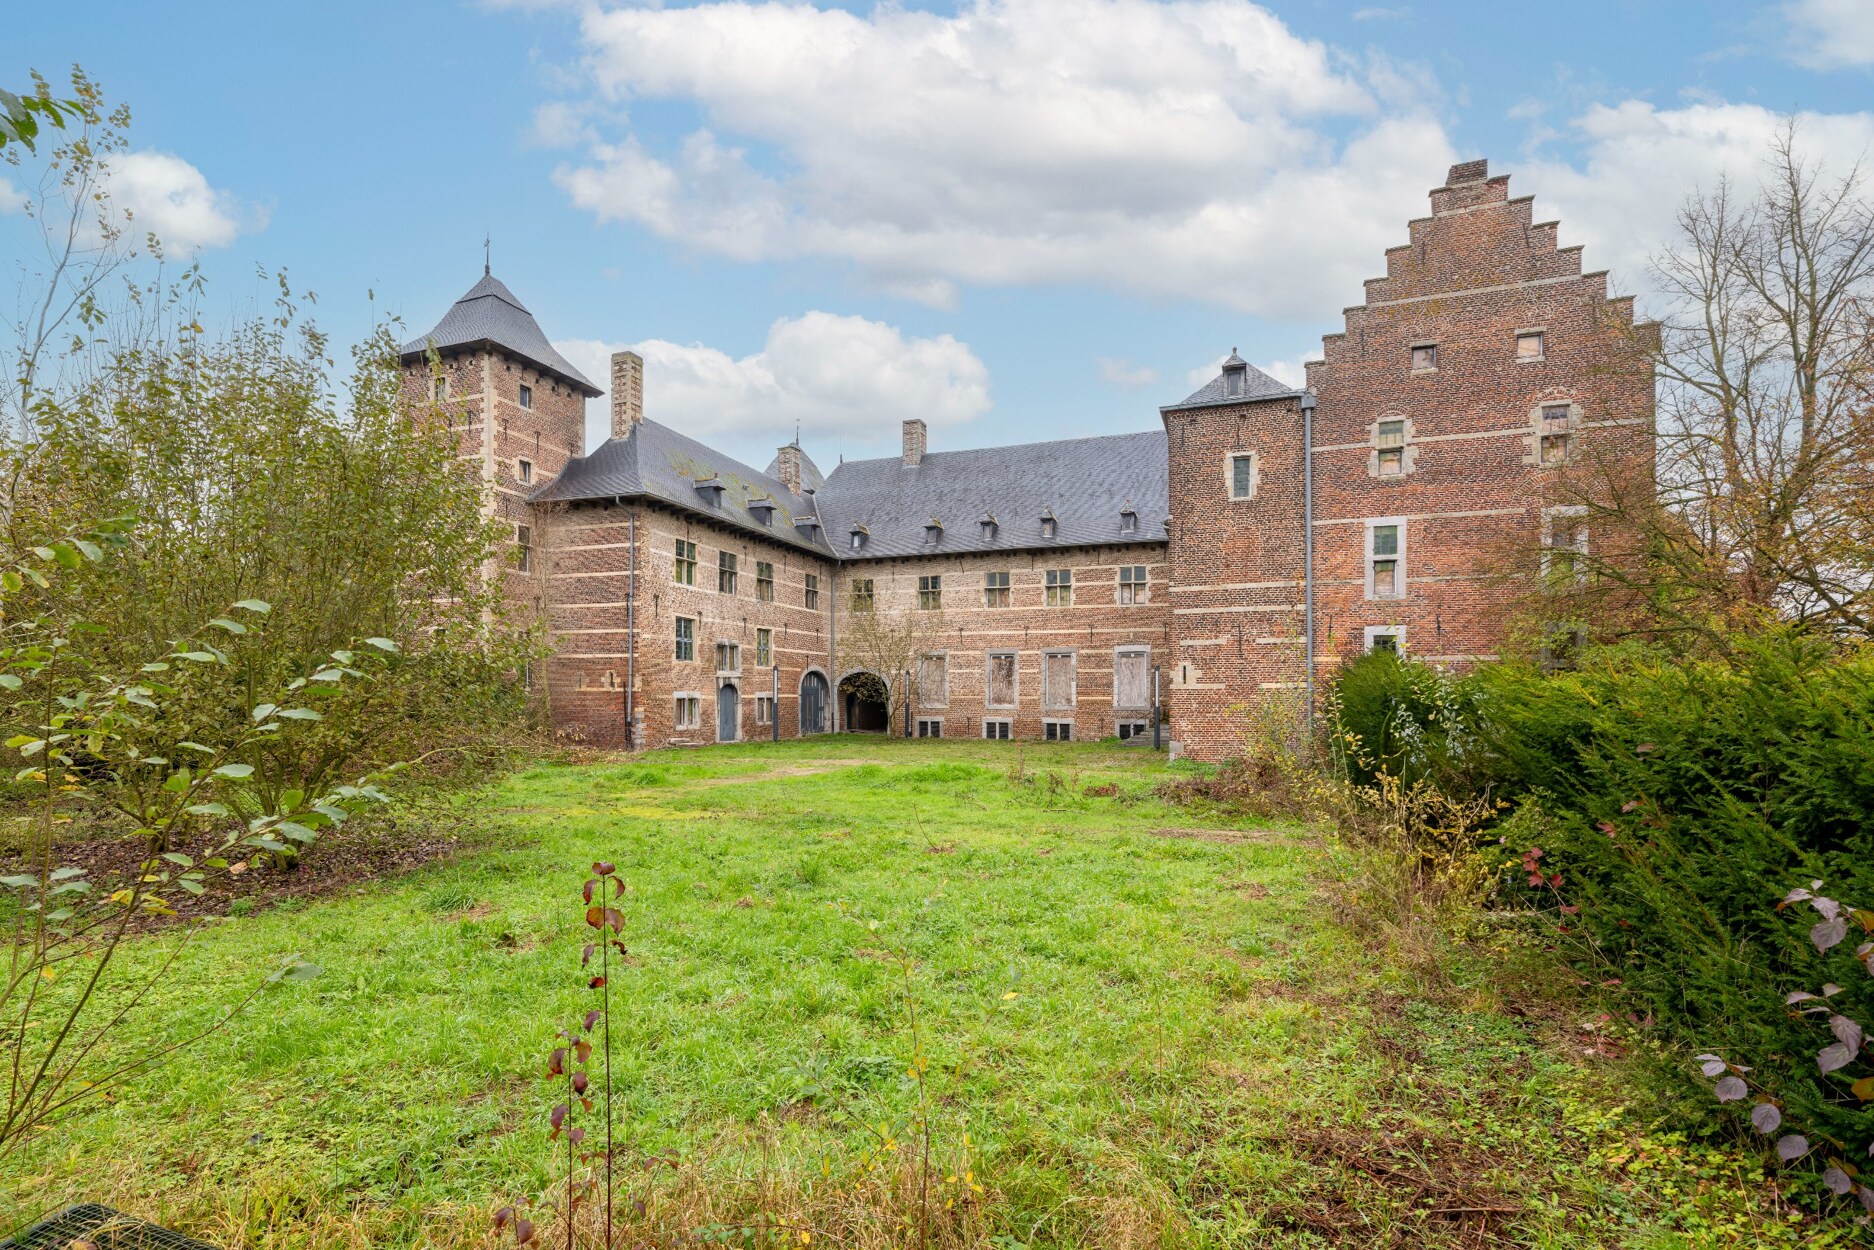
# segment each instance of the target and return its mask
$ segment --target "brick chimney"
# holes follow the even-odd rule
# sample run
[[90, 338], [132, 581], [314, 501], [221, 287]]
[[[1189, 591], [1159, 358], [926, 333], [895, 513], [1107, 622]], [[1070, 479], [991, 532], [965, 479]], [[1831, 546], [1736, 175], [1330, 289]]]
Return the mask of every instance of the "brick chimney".
[[778, 479], [791, 492], [796, 495], [801, 494], [802, 472], [802, 451], [796, 442], [778, 448], [776, 459], [776, 474]]
[[633, 351], [615, 352], [611, 359], [611, 436], [617, 438], [627, 437], [644, 418], [643, 403], [644, 364], [641, 356]]
[[903, 422], [903, 463], [909, 467], [916, 467], [925, 455], [927, 444], [927, 429], [925, 421], [921, 419], [908, 419]]

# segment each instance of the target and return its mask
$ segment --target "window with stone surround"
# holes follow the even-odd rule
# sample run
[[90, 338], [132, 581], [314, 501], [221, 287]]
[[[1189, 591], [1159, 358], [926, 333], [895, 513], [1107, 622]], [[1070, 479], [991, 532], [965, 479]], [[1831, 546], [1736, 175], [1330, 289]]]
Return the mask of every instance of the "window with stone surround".
[[1538, 428], [1538, 463], [1544, 467], [1553, 467], [1565, 464], [1570, 456], [1573, 425], [1572, 404], [1545, 404], [1541, 407]]
[[985, 654], [985, 705], [994, 708], [1012, 708], [1017, 706], [1018, 688], [1018, 678], [1017, 653], [1013, 651], [996, 651]]
[[772, 562], [756, 561], [756, 596], [759, 601], [774, 601], [774, 578]]
[[772, 634], [772, 630], [767, 628], [757, 628], [756, 633], [756, 666], [765, 668], [773, 665]]
[[1115, 651], [1113, 683], [1114, 687], [1113, 702], [1116, 709], [1133, 710], [1151, 707], [1150, 680], [1150, 651], [1142, 647], [1122, 647]]
[[695, 585], [697, 564], [697, 548], [693, 541], [678, 539], [675, 543], [673, 580], [678, 584]]
[[524, 485], [533, 483], [534, 478], [534, 467], [531, 460], [524, 458], [517, 458], [517, 477], [519, 482]]
[[716, 664], [718, 673], [731, 674], [740, 672], [740, 646], [734, 643], [719, 642], [716, 646]]
[[738, 558], [735, 554], [724, 551], [719, 553], [718, 591], [723, 594], [732, 595], [736, 594], [737, 580]]
[[1246, 500], [1254, 498], [1259, 480], [1258, 458], [1255, 452], [1236, 452], [1229, 456], [1226, 465], [1226, 481], [1230, 500]]
[[817, 610], [819, 603], [819, 578], [817, 574], [805, 574], [804, 579], [804, 607], [811, 610]]
[[1077, 704], [1076, 655], [1073, 651], [1046, 651], [1042, 657], [1042, 707], [1052, 709], [1071, 709]]
[[851, 582], [851, 610], [857, 612], [868, 612], [873, 610], [875, 603], [873, 578], [856, 579]]
[[920, 610], [929, 611], [940, 610], [942, 606], [942, 575], [920, 575], [918, 579], [917, 605]]
[[929, 707], [946, 707], [948, 702], [948, 678], [947, 653], [925, 653], [919, 656], [917, 674], [917, 693], [920, 706]]
[[1406, 581], [1405, 561], [1406, 555], [1406, 524], [1404, 518], [1381, 518], [1368, 521], [1365, 526], [1366, 560], [1366, 599], [1395, 599], [1404, 597]]
[[693, 730], [700, 727], [700, 697], [695, 695], [676, 695], [673, 722], [674, 728], [680, 730]]
[[678, 615], [675, 619], [675, 641], [674, 658], [678, 661], [693, 661], [695, 657], [695, 637], [696, 619]]
[[1541, 571], [1556, 587], [1585, 581], [1586, 571], [1583, 558], [1588, 551], [1588, 530], [1585, 519], [1587, 510], [1583, 505], [1549, 507], [1544, 510], [1542, 521], [1542, 538]]
[[1123, 566], [1119, 569], [1117, 593], [1117, 602], [1122, 605], [1129, 605], [1147, 602], [1147, 587], [1146, 566]]
[[1012, 722], [1007, 719], [988, 718], [983, 721], [983, 739], [1008, 741], [1012, 735]]
[[1011, 605], [1011, 588], [1010, 573], [1006, 571], [993, 571], [985, 574], [984, 591], [984, 607], [989, 608], [1005, 608]]
[[519, 406], [523, 409], [531, 409], [533, 405], [533, 393], [531, 385], [522, 384], [519, 388]]
[[1438, 345], [1434, 343], [1418, 343], [1409, 348], [1410, 371], [1417, 373], [1434, 371], [1438, 365]]
[[1073, 602], [1073, 582], [1071, 569], [1052, 569], [1045, 572], [1045, 605], [1052, 607], [1070, 607]]
[[524, 573], [531, 572], [532, 528], [526, 525], [517, 525], [515, 531], [515, 541], [518, 547], [516, 566], [518, 571]]
[[772, 726], [773, 718], [774, 696], [768, 693], [758, 693], [755, 697], [755, 722], [757, 726], [766, 727]]
[[1375, 463], [1376, 475], [1382, 477], [1402, 476], [1406, 471], [1406, 449], [1407, 423], [1403, 418], [1380, 420], [1375, 427], [1375, 440], [1376, 452]]
[[1073, 734], [1073, 721], [1045, 720], [1043, 724], [1044, 734], [1044, 740], [1050, 742], [1067, 742], [1072, 740]]
[[1514, 359], [1519, 362], [1539, 362], [1545, 360], [1545, 332], [1541, 330], [1526, 330], [1516, 332], [1514, 344]]
[[1404, 625], [1366, 626], [1363, 631], [1364, 648], [1366, 652], [1387, 651], [1404, 655], [1406, 632]]
[[916, 737], [921, 738], [942, 738], [943, 722], [941, 718], [917, 718], [916, 723]]

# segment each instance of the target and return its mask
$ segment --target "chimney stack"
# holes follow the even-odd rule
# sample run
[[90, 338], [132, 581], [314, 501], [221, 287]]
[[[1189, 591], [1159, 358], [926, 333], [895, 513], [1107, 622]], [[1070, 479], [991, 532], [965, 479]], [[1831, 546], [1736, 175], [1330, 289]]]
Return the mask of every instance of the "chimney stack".
[[777, 456], [777, 478], [792, 493], [798, 496], [801, 492], [802, 472], [802, 452], [797, 443], [791, 443], [778, 449]]
[[925, 455], [927, 444], [927, 424], [921, 419], [908, 419], [903, 422], [903, 464], [909, 467], [916, 467]]
[[614, 353], [611, 359], [611, 437], [626, 438], [644, 418], [643, 403], [644, 366], [642, 357], [634, 352], [625, 351]]

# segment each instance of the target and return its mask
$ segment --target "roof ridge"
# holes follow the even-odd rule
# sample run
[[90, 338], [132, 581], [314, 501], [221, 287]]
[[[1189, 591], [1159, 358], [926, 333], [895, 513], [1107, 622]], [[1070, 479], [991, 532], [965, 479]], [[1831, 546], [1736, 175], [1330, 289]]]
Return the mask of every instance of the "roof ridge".
[[[1112, 439], [1146, 437], [1163, 437], [1163, 430], [1142, 430], [1078, 436], [1058, 439], [1047, 439], [1015, 444], [999, 444], [985, 447], [959, 448], [942, 451], [927, 451], [923, 458], [945, 457], [966, 454], [1021, 450], [1077, 443], [1086, 443]], [[841, 462], [835, 469], [849, 465], [861, 465], [901, 460], [896, 454]]]

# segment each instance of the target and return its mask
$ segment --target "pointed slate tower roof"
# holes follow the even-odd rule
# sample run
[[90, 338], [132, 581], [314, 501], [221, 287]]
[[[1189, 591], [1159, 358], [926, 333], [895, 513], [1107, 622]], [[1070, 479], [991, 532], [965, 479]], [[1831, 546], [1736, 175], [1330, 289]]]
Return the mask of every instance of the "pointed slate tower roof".
[[485, 270], [484, 276], [451, 307], [432, 331], [404, 346], [401, 358], [407, 363], [420, 359], [433, 347], [438, 353], [488, 347], [498, 348], [521, 358], [568, 383], [590, 398], [603, 393], [552, 347], [532, 315], [501, 281]]
[[1163, 412], [1301, 395], [1302, 391], [1278, 380], [1248, 364], [1234, 350], [1222, 364], [1218, 376], [1181, 402], [1160, 407]]

